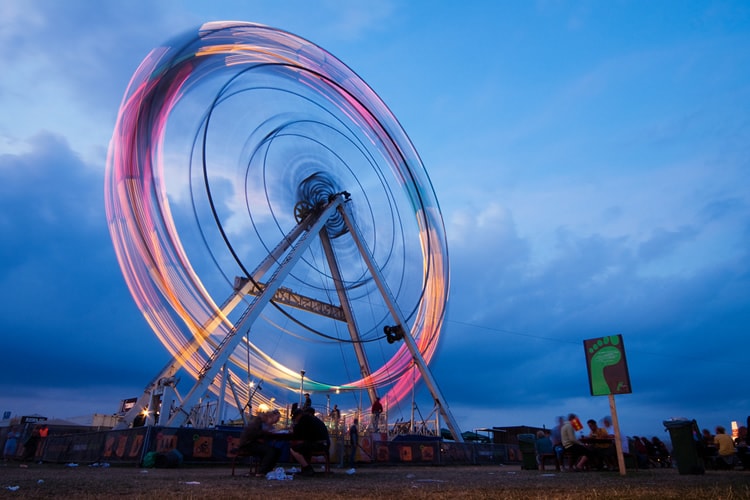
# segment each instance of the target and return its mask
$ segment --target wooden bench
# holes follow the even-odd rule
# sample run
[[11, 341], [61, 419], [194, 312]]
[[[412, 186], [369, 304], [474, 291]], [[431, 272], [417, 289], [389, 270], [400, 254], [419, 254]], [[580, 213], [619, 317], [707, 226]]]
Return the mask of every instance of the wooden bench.
[[561, 469], [565, 470], [566, 457], [568, 461], [568, 470], [572, 470], [576, 462], [576, 458], [573, 453], [571, 449], [564, 449], [561, 460]]
[[542, 471], [546, 470], [546, 463], [551, 460], [555, 465], [556, 471], [560, 471], [560, 463], [558, 460], [556, 453], [546, 453], [539, 455], [540, 462], [539, 466]]
[[311, 453], [310, 466], [313, 463], [313, 459], [318, 458], [323, 460], [317, 460], [318, 463], [323, 462], [325, 467], [325, 474], [330, 474], [330, 453], [328, 447], [324, 450], [315, 451]]
[[243, 453], [241, 450], [235, 448], [231, 451], [235, 454], [232, 460], [232, 464], [231, 475], [234, 476], [235, 474], [235, 469], [238, 461], [240, 462], [245, 459], [248, 459], [249, 465], [249, 475], [255, 475], [259, 473], [260, 469], [260, 461], [259, 457], [252, 455]]

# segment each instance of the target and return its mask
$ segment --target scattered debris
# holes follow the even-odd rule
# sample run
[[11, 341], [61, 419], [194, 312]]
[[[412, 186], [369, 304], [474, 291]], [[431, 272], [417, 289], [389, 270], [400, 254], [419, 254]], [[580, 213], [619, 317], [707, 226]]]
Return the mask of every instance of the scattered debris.
[[271, 471], [266, 474], [266, 480], [293, 480], [293, 475], [285, 473], [284, 469], [281, 467], [277, 467], [275, 470]]

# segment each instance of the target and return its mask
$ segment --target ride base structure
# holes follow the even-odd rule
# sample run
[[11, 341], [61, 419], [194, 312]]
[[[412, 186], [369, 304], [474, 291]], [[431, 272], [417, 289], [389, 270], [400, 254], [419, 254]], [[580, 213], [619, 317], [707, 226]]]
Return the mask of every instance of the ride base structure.
[[[314, 299], [300, 296], [289, 290], [281, 290], [282, 283], [317, 234], [324, 249], [335, 283], [341, 283], [336, 257], [325, 223], [336, 213], [342, 218], [346, 227], [389, 309], [398, 332], [398, 339], [403, 340], [413, 358], [415, 367], [424, 379], [438, 411], [456, 441], [463, 442], [460, 430], [428, 366], [405, 325], [406, 321], [354, 223], [347, 207], [350, 194], [343, 192], [331, 196], [327, 203], [314, 206], [304, 212], [300, 221], [259, 266], [250, 277], [237, 279], [238, 288], [227, 300], [220, 311], [226, 317], [240, 304], [245, 296], [253, 296], [249, 306], [204, 366], [190, 391], [183, 398], [179, 396], [175, 375], [180, 366], [177, 356], [153, 379], [132, 409], [125, 416], [119, 426], [130, 426], [145, 406], [148, 415], [146, 423], [169, 427], [204, 426], [207, 420], [202, 403], [215, 379], [221, 378], [222, 391], [234, 387], [232, 380], [226, 376], [225, 366], [230, 355], [244, 338], [236, 333], [242, 329], [252, 330], [251, 324], [272, 300], [341, 321], [346, 322], [360, 365], [361, 375], [368, 378], [371, 374], [366, 355], [358, 342], [359, 334], [348, 300], [346, 290], [340, 286], [336, 288], [341, 305], [324, 304]], [[368, 392], [373, 403], [377, 396], [375, 388], [370, 386]], [[207, 331], [219, 322], [218, 315], [215, 321], [206, 326]], [[196, 341], [185, 350], [198, 349]], [[219, 401], [226, 399], [221, 394]], [[273, 269], [275, 262], [281, 263]], [[262, 281], [270, 273], [268, 280]]]

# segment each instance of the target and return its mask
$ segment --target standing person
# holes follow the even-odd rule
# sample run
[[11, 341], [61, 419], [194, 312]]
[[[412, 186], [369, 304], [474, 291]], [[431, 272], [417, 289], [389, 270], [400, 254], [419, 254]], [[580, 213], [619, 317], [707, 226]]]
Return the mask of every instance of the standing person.
[[358, 446], [358, 419], [354, 418], [353, 422], [348, 431], [349, 435], [350, 444], [351, 448], [349, 460], [351, 467], [353, 468], [355, 464], [355, 459], [356, 453]]
[[40, 444], [38, 448], [41, 456], [43, 456], [45, 448], [47, 438], [49, 434], [49, 428], [46, 424], [41, 426], [39, 431], [40, 439]]
[[7, 461], [14, 458], [17, 450], [18, 440], [21, 435], [15, 428], [11, 427], [6, 437], [6, 441], [4, 446], [3, 455], [4, 460]]
[[341, 413], [336, 404], [335, 404], [329, 415], [333, 425], [334, 432], [338, 434], [341, 415]]
[[32, 430], [31, 434], [24, 443], [24, 452], [22, 458], [23, 461], [33, 460], [36, 454], [38, 445], [40, 440], [40, 430], [39, 426], [35, 426]]
[[383, 411], [383, 407], [380, 401], [380, 397], [376, 397], [371, 408], [372, 420], [372, 424], [374, 432], [379, 432], [379, 425], [380, 417]]
[[561, 429], [561, 437], [563, 446], [567, 452], [569, 452], [573, 455], [573, 459], [578, 461], [571, 467], [573, 471], [582, 471], [589, 458], [590, 452], [576, 437], [575, 430], [573, 424], [574, 421], [578, 421], [578, 418], [576, 414], [571, 413], [568, 417], [568, 421], [564, 423]]
[[308, 408], [312, 408], [312, 403], [311, 398], [309, 393], [305, 393], [304, 396], [304, 402], [302, 408], [303, 410]]
[[297, 410], [292, 414], [293, 424], [293, 428], [291, 438], [290, 454], [301, 466], [300, 476], [312, 476], [315, 474], [310, 462], [313, 453], [323, 451], [328, 452], [330, 448], [330, 438], [328, 433], [328, 429], [322, 421], [307, 411], [301, 410]]
[[238, 448], [239, 453], [246, 456], [254, 456], [260, 458], [260, 466], [258, 476], [264, 476], [274, 468], [282, 451], [272, 443], [274, 437], [272, 431], [277, 422], [281, 419], [279, 409], [266, 412], [260, 412], [251, 418], [248, 424], [242, 431]]

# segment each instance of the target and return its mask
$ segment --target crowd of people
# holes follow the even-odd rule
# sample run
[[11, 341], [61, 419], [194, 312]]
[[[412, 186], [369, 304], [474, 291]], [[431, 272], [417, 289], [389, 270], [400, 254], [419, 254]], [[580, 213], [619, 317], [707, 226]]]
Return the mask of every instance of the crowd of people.
[[[557, 417], [557, 424], [551, 429], [537, 431], [536, 441], [537, 465], [543, 470], [545, 457], [553, 454], [559, 468], [564, 466], [566, 456], [570, 458], [570, 471], [597, 470], [611, 470], [618, 467], [617, 463], [615, 439], [611, 418], [607, 415], [598, 422], [593, 419], [587, 420], [588, 433], [584, 431], [583, 425], [576, 414], [571, 413], [566, 417]], [[748, 450], [747, 426], [740, 426], [737, 430], [737, 438], [732, 438], [723, 426], [717, 426], [715, 435], [704, 428], [700, 442], [696, 443], [697, 453], [703, 458], [707, 467], [719, 469], [732, 469], [741, 465], [746, 470], [750, 470], [750, 454]], [[632, 456], [639, 469], [673, 467], [673, 454], [664, 442], [656, 435], [650, 438], [643, 436], [621, 436], [621, 446], [623, 454]]]
[[720, 425], [715, 427], [715, 434], [713, 434], [707, 429], [702, 429], [702, 436], [699, 449], [706, 465], [712, 468], [719, 469], [733, 469], [740, 466], [745, 470], [750, 470], [750, 454], [747, 432], [750, 425], [750, 417], [748, 417], [746, 426], [739, 426], [737, 429], [737, 437], [734, 438], [726, 432], [726, 428]]
[[[336, 404], [324, 417], [317, 415], [308, 393], [301, 407], [292, 406], [289, 429], [278, 429], [281, 416], [280, 410], [262, 411], [251, 417], [241, 434], [238, 450], [240, 455], [257, 457], [259, 465], [257, 474], [262, 477], [274, 469], [282, 456], [287, 455], [300, 465], [302, 477], [316, 474], [310, 462], [313, 455], [328, 452], [331, 444], [329, 429], [342, 438], [348, 447], [342, 456], [353, 468], [359, 444], [360, 432], [378, 432], [380, 425], [380, 417], [383, 409], [379, 399], [374, 400], [370, 423], [361, 429], [357, 417], [341, 426], [341, 412]], [[537, 431], [535, 445], [538, 467], [543, 471], [545, 458], [554, 459], [558, 468], [565, 468], [566, 461], [570, 471], [614, 470], [619, 467], [612, 419], [608, 415], [599, 420], [588, 419], [584, 425], [576, 414], [572, 413], [565, 417], [559, 416], [554, 428]], [[750, 469], [747, 431], [750, 421], [748, 416], [748, 425], [738, 426], [733, 423], [733, 434], [728, 433], [724, 426], [716, 426], [714, 434], [705, 428], [700, 433], [693, 420], [694, 447], [708, 469]], [[621, 436], [620, 446], [627, 460], [641, 469], [654, 468], [668, 468], [673, 466], [673, 453], [658, 436]], [[12, 459], [33, 460], [39, 455], [49, 430], [44, 424], [25, 428], [10, 427], [6, 433], [3, 452], [5, 462]]]
[[[558, 467], [564, 467], [564, 459], [566, 455], [570, 457], [570, 470], [577, 472], [587, 470], [612, 470], [617, 468], [616, 447], [612, 421], [607, 415], [598, 422], [593, 419], [587, 420], [588, 433], [584, 432], [582, 423], [576, 414], [571, 413], [566, 418], [561, 416], [557, 418], [557, 425], [552, 429], [538, 433], [538, 463], [543, 469], [542, 456], [551, 449], [555, 456]], [[621, 439], [621, 446], [623, 453], [632, 454], [637, 461], [640, 468], [657, 467], [671, 467], [671, 455], [665, 444], [656, 435], [650, 440], [645, 437], [635, 436]]]

